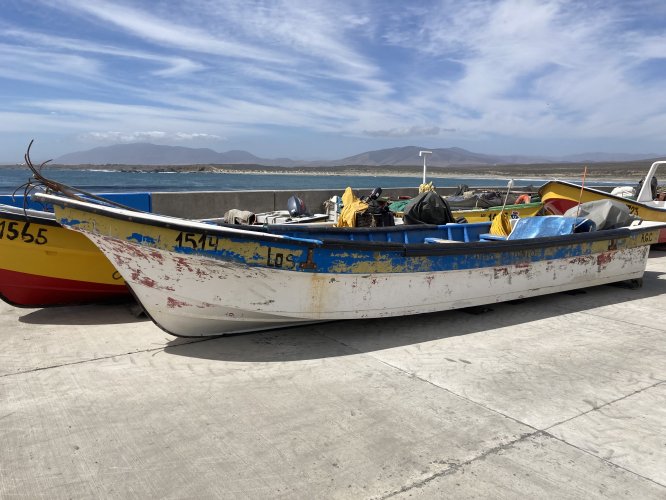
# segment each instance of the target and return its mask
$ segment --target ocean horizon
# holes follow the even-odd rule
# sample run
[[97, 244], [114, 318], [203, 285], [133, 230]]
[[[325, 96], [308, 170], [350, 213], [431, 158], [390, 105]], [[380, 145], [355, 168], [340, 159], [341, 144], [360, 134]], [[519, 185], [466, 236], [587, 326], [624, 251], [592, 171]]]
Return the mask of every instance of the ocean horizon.
[[[339, 189], [343, 190], [348, 186], [358, 189], [417, 187], [422, 183], [422, 175], [332, 175], [292, 173], [237, 173], [215, 172], [126, 172], [101, 169], [63, 169], [59, 168], [51, 170], [45, 169], [41, 173], [46, 177], [72, 187], [91, 192], [148, 192], [171, 191], [217, 191], [272, 190]], [[471, 187], [506, 188], [510, 177], [492, 177], [478, 176], [450, 177], [439, 175], [427, 176], [427, 182], [433, 182], [435, 187], [454, 187], [465, 185]], [[0, 171], [0, 194], [11, 194], [29, 181], [31, 173], [27, 167], [2, 167]], [[535, 178], [513, 178], [514, 188], [525, 187], [537, 187], [556, 177]], [[616, 185], [620, 183], [629, 184], [626, 180], [592, 181], [596, 185]]]

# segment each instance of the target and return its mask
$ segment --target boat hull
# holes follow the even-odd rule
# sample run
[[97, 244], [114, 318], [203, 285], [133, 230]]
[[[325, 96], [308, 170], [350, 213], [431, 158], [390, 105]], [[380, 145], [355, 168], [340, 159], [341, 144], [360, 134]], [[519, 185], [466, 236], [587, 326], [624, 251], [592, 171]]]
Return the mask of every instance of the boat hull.
[[13, 305], [21, 307], [38, 307], [130, 299], [130, 293], [122, 277], [98, 248], [84, 236], [62, 227], [53, 219], [25, 214], [21, 211], [12, 212], [8, 210], [0, 210], [0, 298]]
[[163, 250], [150, 249], [150, 258], [125, 259], [124, 255], [145, 256], [146, 249], [137, 244], [90, 234], [95, 243], [116, 262], [118, 269], [126, 276], [135, 295], [155, 323], [167, 332], [179, 336], [204, 336], [248, 332], [322, 321], [401, 316], [462, 308], [511, 300], [639, 278], [643, 275], [649, 248], [644, 246], [609, 251], [607, 245], [600, 251], [533, 262], [522, 261], [506, 265], [499, 264], [478, 268], [432, 272], [392, 273], [304, 273], [250, 266], [193, 255], [188, 256], [186, 266], [181, 254]]
[[0, 269], [0, 297], [6, 302], [17, 307], [40, 307], [126, 300], [130, 295], [126, 285], [113, 285], [50, 277], [26, 273], [16, 272]]
[[[623, 203], [628, 207], [631, 214], [650, 221], [666, 222], [666, 204], [661, 202], [662, 206], [657, 206], [656, 201], [654, 206], [633, 200], [617, 196], [595, 189], [578, 186], [574, 184], [562, 181], [549, 181], [541, 187], [539, 191], [546, 213], [560, 215], [580, 203], [609, 199]], [[658, 243], [666, 243], [666, 230], [661, 230]]]

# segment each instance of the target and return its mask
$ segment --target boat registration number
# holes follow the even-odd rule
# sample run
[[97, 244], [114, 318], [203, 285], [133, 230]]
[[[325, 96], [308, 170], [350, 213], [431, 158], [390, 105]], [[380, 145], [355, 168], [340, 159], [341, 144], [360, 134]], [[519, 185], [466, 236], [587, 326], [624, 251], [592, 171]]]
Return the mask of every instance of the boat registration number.
[[35, 230], [31, 226], [31, 222], [22, 223], [15, 221], [2, 220], [0, 223], [0, 239], [14, 240], [19, 239], [25, 243], [29, 243], [39, 245], [43, 245], [47, 243], [47, 228], [41, 227]]
[[[217, 236], [184, 232], [180, 232], [175, 240], [179, 247], [188, 247], [197, 250], [207, 250], [218, 251], [218, 247], [219, 241]], [[290, 253], [275, 252], [273, 248], [269, 247], [267, 249], [266, 265], [270, 267], [283, 268], [281, 267], [295, 268], [296, 264], [294, 255]]]
[[218, 250], [218, 237], [210, 235], [185, 232], [180, 232], [175, 239], [179, 246], [184, 247], [190, 247], [194, 249], [209, 250]]

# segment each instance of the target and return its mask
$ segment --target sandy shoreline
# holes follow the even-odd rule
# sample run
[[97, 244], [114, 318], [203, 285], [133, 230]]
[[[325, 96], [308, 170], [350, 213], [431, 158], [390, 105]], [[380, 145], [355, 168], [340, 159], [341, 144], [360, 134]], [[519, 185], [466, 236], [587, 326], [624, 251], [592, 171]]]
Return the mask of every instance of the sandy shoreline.
[[[484, 173], [456, 170], [446, 172], [436, 170], [426, 172], [427, 180], [453, 178], [484, 179], [496, 179], [501, 178], [539, 182], [547, 182], [553, 180], [560, 180], [577, 183], [581, 183], [583, 175], [563, 175], [528, 172], [502, 172]], [[313, 171], [309, 170], [287, 171], [230, 169], [225, 168], [206, 171], [215, 174], [267, 175], [316, 176], [330, 176], [341, 177], [356, 176], [422, 178], [422, 172], [398, 171], [390, 171], [386, 170], [373, 172], [363, 171]], [[613, 173], [599, 173], [586, 175], [586, 182], [592, 181], [615, 182], [628, 185], [636, 183], [640, 180], [641, 176], [631, 175], [621, 175]]]
[[[586, 171], [585, 182], [603, 181], [626, 185], [636, 184], [644, 177], [650, 166], [651, 162], [628, 162], [605, 164], [557, 164], [515, 165], [427, 167], [427, 179], [463, 178], [474, 179], [503, 179], [526, 180], [535, 183], [553, 180], [563, 180], [580, 184]], [[194, 173], [257, 175], [326, 176], [341, 177], [345, 176], [392, 177], [421, 178], [423, 173], [422, 167], [363, 166], [311, 167], [274, 167], [259, 165], [99, 165], [66, 165], [50, 164], [46, 169], [61, 170], [77, 170], [134, 173]], [[5, 166], [16, 168], [20, 165]]]

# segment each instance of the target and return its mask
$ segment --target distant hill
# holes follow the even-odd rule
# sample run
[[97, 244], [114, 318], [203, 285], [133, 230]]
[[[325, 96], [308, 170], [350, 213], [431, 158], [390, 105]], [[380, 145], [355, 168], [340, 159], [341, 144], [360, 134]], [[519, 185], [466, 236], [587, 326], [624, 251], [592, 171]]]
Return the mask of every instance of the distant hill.
[[[130, 144], [120, 144], [102, 147], [97, 147], [90, 150], [66, 154], [54, 160], [54, 163], [69, 165], [81, 165], [85, 164], [98, 165], [114, 164], [119, 165], [184, 165], [207, 164], [271, 164], [271, 160], [265, 160], [245, 151], [235, 150], [220, 153], [208, 148], [192, 148], [176, 146], [155, 145], [148, 143], [132, 143]], [[285, 163], [295, 163], [290, 160], [280, 160]]]
[[471, 166], [505, 164], [521, 164], [551, 161], [544, 157], [511, 156], [489, 155], [471, 152], [458, 147], [429, 149], [421, 147], [407, 146], [367, 152], [335, 161], [326, 162], [330, 165], [394, 166], [411, 166], [418, 165], [423, 163], [422, 157], [419, 157], [419, 152], [423, 150], [431, 151], [432, 154], [427, 155], [427, 165], [435, 167], [458, 166], [467, 165]]
[[635, 154], [607, 153], [597, 152], [595, 153], [586, 153], [571, 155], [567, 155], [560, 158], [559, 161], [572, 162], [589, 162], [593, 163], [600, 162], [620, 162], [642, 160], [648, 160], [662, 157], [664, 156], [653, 153], [645, 154]]
[[654, 158], [660, 156], [655, 154], [624, 154], [590, 153], [566, 156], [558, 158], [537, 156], [503, 155], [490, 155], [471, 152], [458, 147], [429, 149], [424, 147], [408, 146], [370, 151], [337, 160], [312, 162], [297, 161], [286, 158], [268, 159], [258, 157], [246, 151], [234, 150], [220, 153], [208, 148], [193, 148], [142, 143], [132, 143], [93, 148], [89, 150], [66, 154], [54, 160], [54, 164], [69, 165], [162, 165], [166, 166], [187, 165], [251, 165], [281, 167], [381, 166], [388, 167], [422, 166], [423, 161], [418, 152], [424, 150], [433, 151], [427, 158], [427, 165], [433, 167], [515, 165], [558, 163], [630, 161]]

